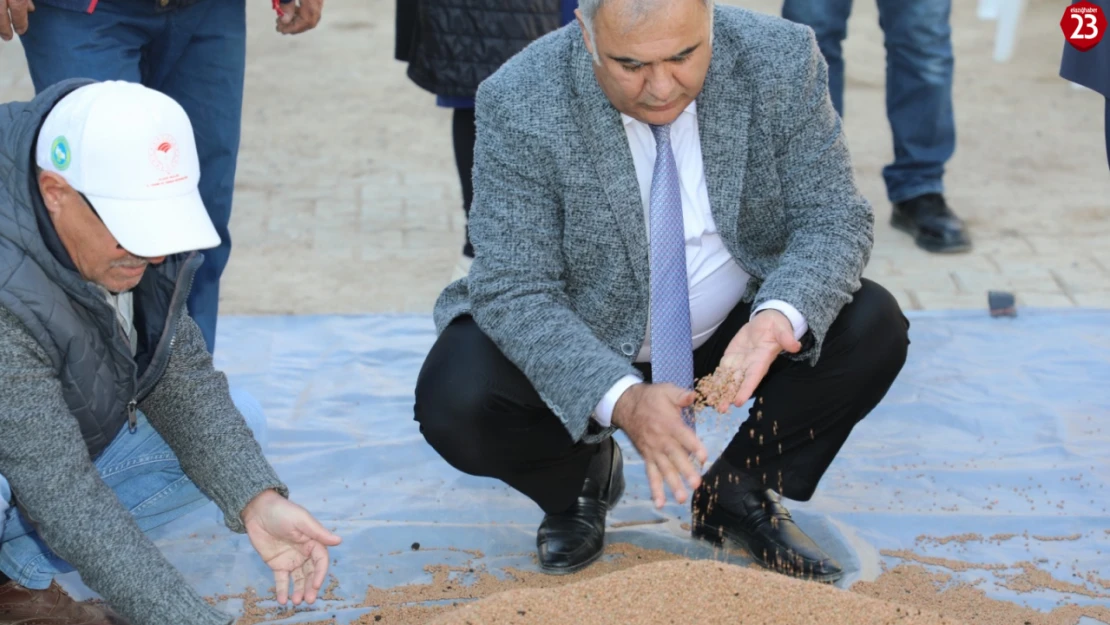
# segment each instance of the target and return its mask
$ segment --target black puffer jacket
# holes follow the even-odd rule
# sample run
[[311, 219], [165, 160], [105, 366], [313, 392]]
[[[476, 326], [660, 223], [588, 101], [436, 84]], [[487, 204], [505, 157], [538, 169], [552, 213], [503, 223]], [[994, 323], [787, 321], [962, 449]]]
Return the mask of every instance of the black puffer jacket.
[[395, 58], [409, 63], [407, 75], [419, 86], [439, 96], [452, 97], [473, 97], [479, 84], [510, 58], [534, 40], [558, 28], [561, 21], [561, 0], [397, 0]]

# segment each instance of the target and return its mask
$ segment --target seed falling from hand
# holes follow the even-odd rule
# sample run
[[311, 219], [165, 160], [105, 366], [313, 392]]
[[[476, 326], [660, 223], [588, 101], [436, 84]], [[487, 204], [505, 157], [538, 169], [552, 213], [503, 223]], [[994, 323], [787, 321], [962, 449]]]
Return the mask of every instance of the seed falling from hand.
[[734, 369], [719, 366], [713, 373], [697, 380], [695, 388], [697, 398], [693, 406], [694, 412], [699, 412], [707, 407], [729, 406], [739, 392], [744, 376]]

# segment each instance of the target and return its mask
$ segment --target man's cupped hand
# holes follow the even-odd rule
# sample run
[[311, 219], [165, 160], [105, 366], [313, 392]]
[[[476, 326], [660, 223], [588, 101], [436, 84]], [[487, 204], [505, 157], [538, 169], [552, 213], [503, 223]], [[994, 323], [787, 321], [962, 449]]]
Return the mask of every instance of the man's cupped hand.
[[251, 543], [267, 565], [274, 571], [276, 597], [279, 604], [285, 605], [289, 597], [290, 580], [293, 584], [292, 603], [298, 606], [301, 602], [314, 603], [328, 571], [329, 560], [327, 547], [338, 545], [342, 540], [327, 530], [305, 509], [270, 489], [255, 497], [242, 512], [242, 519]]
[[[729, 344], [725, 351], [720, 364], [721, 368], [733, 371], [736, 380], [740, 380], [739, 389], [732, 402], [733, 406], [740, 407], [750, 399], [767, 373], [774, 360], [783, 352], [796, 353], [800, 351], [801, 344], [794, 336], [794, 329], [789, 319], [781, 312], [771, 309], [766, 309], [756, 314], [752, 320], [745, 324]], [[719, 412], [724, 413], [730, 408], [727, 404], [715, 406]]]

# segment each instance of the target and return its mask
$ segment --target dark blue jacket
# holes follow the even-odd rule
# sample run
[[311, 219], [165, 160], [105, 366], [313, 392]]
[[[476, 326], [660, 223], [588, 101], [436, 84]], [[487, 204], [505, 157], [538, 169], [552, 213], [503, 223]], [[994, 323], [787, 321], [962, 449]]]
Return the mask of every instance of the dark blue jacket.
[[[1105, 97], [1110, 98], [1110, 36], [1104, 36], [1103, 40], [1093, 48], [1085, 52], [1081, 52], [1065, 42], [1060, 72], [1060, 76], [1067, 80], [1087, 87], [1100, 93]], [[1110, 0], [1088, 0], [1093, 4], [1100, 6], [1110, 19]]]

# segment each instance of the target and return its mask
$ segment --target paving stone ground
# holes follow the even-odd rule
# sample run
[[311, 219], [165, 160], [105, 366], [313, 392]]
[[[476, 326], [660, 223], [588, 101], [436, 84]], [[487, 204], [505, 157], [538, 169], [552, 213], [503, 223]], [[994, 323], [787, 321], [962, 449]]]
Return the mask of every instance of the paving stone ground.
[[[328, 0], [321, 26], [309, 34], [287, 38], [274, 33], [268, 1], [251, 0], [244, 124], [232, 225], [233, 251], [223, 288], [223, 314], [295, 314], [429, 311], [459, 255], [464, 224], [450, 138], [450, 114], [405, 78], [403, 65], [392, 60], [394, 0]], [[1029, 0], [1016, 56], [1006, 65], [991, 61], [994, 23], [977, 20], [974, 1], [954, 2], [952, 19], [956, 52], [955, 106], [959, 142], [946, 177], [948, 198], [972, 228], [976, 249], [966, 254], [939, 257], [916, 249], [906, 236], [892, 229], [880, 170], [891, 158], [891, 140], [884, 107], [885, 55], [874, 2], [856, 2], [847, 43], [846, 129], [860, 186], [876, 208], [876, 245], [866, 275], [889, 287], [907, 309], [985, 308], [987, 289], [1014, 289], [1020, 306], [1110, 307], [1110, 180], [1103, 141], [1103, 98], [1089, 91], [1073, 89], [1057, 75], [1063, 40], [1059, 24], [1063, 6], [1057, 1]], [[19, 43], [0, 43], [0, 101], [30, 98], [33, 92]], [[779, 11], [780, 0], [744, 0], [733, 3], [772, 13]]]

